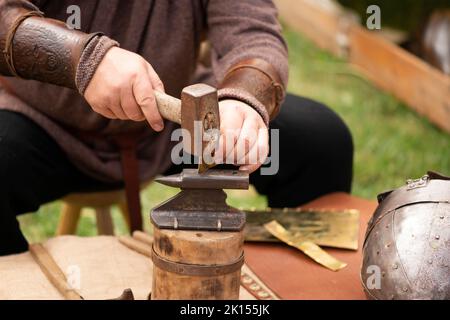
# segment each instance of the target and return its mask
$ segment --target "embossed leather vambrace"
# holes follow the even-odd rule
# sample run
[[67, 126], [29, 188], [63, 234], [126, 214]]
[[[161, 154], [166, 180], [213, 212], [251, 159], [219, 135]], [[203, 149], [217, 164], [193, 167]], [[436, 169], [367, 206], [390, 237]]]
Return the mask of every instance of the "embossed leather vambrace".
[[76, 89], [83, 94], [98, 65], [108, 50], [113, 46], [117, 47], [118, 43], [99, 33], [88, 34], [75, 30], [69, 29], [63, 22], [52, 19], [44, 18], [42, 13], [33, 5], [27, 1], [15, 0], [0, 0], [0, 46], [1, 50], [0, 61], [0, 75], [14, 76], [26, 79], [31, 79], [66, 87]]
[[229, 69], [219, 87], [219, 100], [230, 99], [235, 99], [246, 103], [252, 106], [262, 117], [266, 124], [277, 115], [281, 104], [285, 95], [285, 90], [278, 74], [272, 65], [261, 59], [249, 59], [240, 62]]

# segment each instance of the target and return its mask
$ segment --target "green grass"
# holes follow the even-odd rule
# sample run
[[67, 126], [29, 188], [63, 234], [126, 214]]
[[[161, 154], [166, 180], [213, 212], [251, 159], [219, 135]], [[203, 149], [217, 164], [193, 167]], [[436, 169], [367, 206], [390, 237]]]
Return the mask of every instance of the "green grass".
[[[309, 41], [287, 29], [285, 35], [289, 45], [290, 55], [290, 78], [289, 91], [318, 100], [328, 105], [341, 115], [353, 133], [355, 145], [355, 160], [353, 194], [374, 200], [378, 192], [402, 185], [407, 177], [419, 177], [431, 169], [450, 174], [450, 136], [435, 127], [412, 111], [393, 97], [377, 89], [362, 77], [345, 62], [317, 48]], [[19, 218], [26, 237], [31, 241], [40, 241], [54, 234], [59, 216], [61, 202], [55, 202], [41, 207], [37, 214], [25, 215]], [[149, 230], [149, 211], [153, 206], [175, 194], [176, 190], [152, 183], [141, 195], [144, 211], [145, 228]], [[262, 208], [266, 206], [265, 198], [256, 194], [254, 189], [246, 192], [234, 191], [229, 192], [229, 204], [238, 207], [253, 207]], [[96, 235], [95, 218], [92, 210], [85, 210], [78, 228], [78, 235]], [[126, 228], [118, 210], [114, 207], [113, 218], [118, 233], [126, 233]]]
[[[42, 241], [54, 235], [59, 218], [61, 209], [61, 202], [57, 201], [52, 203], [41, 206], [38, 212], [34, 214], [28, 214], [20, 216], [19, 219], [22, 229], [29, 242], [37, 242]], [[141, 193], [141, 200], [143, 208], [144, 226], [145, 230], [151, 232], [149, 216], [150, 210], [159, 203], [175, 195], [179, 190], [172, 188], [153, 183]], [[228, 191], [229, 196], [228, 203], [234, 207], [243, 208], [263, 208], [267, 207], [265, 198], [259, 195], [252, 188], [247, 191]], [[84, 209], [78, 225], [77, 234], [81, 236], [93, 236], [97, 234], [96, 230], [95, 215], [94, 211], [89, 208]], [[118, 208], [112, 207], [112, 216], [116, 234], [127, 234], [127, 227]]]
[[383, 190], [402, 185], [407, 177], [421, 177], [428, 169], [450, 174], [450, 135], [438, 129], [390, 95], [376, 88], [359, 75], [352, 67], [343, 61], [319, 49], [297, 34], [288, 30], [284, 33], [289, 44], [290, 54], [290, 78], [289, 91], [316, 99], [328, 105], [341, 115], [352, 131], [355, 145], [354, 194], [368, 198], [373, 198]]

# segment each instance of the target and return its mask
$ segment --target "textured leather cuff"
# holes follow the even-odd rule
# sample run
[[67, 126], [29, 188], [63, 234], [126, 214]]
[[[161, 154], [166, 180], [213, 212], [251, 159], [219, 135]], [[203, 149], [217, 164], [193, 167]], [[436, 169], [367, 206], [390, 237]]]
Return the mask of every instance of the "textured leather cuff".
[[51, 19], [40, 17], [36, 17], [34, 13], [25, 12], [15, 17], [14, 22], [8, 26], [8, 31], [5, 38], [4, 56], [10, 75], [16, 76], [27, 79], [31, 79], [75, 89], [76, 89], [76, 72], [80, 58], [87, 44], [94, 38], [98, 37], [98, 33], [88, 34], [75, 30], [69, 29], [63, 22]]
[[13, 42], [15, 34], [17, 29], [24, 20], [28, 18], [33, 16], [42, 17], [44, 13], [37, 11], [30, 11], [17, 17], [14, 21], [12, 25], [9, 29], [6, 35], [5, 44], [3, 51], [4, 58], [8, 69], [11, 75], [18, 77], [20, 77], [18, 74], [14, 64], [13, 53]]
[[219, 87], [219, 99], [223, 100], [228, 98], [240, 100], [254, 107], [263, 118], [266, 123], [277, 115], [285, 94], [285, 90], [282, 84], [280, 77], [275, 69], [272, 65], [261, 59], [247, 59], [237, 64], [230, 68]]
[[80, 58], [76, 72], [76, 86], [80, 94], [83, 95], [93, 76], [98, 66], [108, 51], [110, 49], [115, 46], [119, 46], [119, 43], [107, 37], [102, 35], [94, 38], [87, 44]]

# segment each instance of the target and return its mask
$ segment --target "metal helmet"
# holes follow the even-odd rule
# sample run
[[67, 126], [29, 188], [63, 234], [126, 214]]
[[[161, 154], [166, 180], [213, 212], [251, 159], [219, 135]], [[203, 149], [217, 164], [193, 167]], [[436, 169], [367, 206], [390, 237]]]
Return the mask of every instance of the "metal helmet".
[[425, 60], [445, 73], [445, 74], [450, 75], [450, 10], [441, 10], [433, 12], [423, 32], [421, 44], [422, 55]]
[[450, 178], [431, 172], [417, 180], [408, 180], [404, 187], [378, 195], [379, 205], [369, 223], [366, 233], [363, 249], [363, 263], [361, 273], [361, 280], [367, 297], [371, 299], [450, 299]]

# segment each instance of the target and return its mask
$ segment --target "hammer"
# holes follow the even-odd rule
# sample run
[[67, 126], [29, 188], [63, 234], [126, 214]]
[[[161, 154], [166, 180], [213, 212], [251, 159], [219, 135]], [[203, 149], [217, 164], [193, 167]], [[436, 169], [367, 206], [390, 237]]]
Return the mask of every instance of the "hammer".
[[217, 89], [205, 84], [194, 84], [183, 89], [181, 95], [181, 100], [161, 92], [157, 91], [154, 92], [158, 109], [163, 118], [176, 123], [180, 124], [183, 131], [183, 146], [184, 150], [194, 155], [198, 156], [199, 162], [198, 172], [202, 173], [215, 165], [213, 161], [215, 143], [217, 142], [220, 125], [219, 111], [217, 93]]

